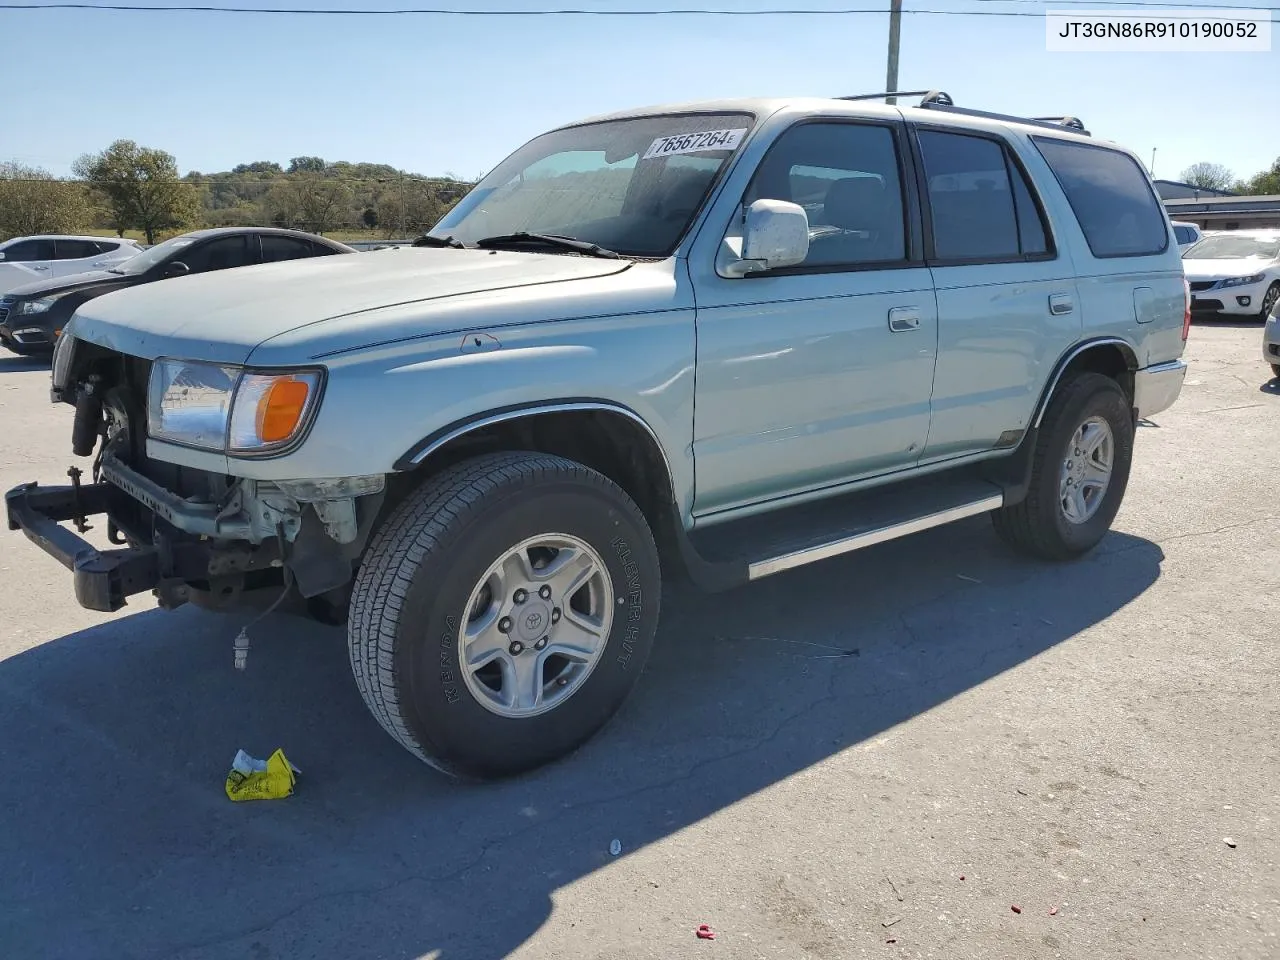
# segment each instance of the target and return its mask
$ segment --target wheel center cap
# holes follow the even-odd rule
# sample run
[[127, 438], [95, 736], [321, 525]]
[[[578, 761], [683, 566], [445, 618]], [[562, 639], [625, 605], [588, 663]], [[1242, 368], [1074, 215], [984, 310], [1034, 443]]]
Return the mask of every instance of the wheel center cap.
[[551, 622], [551, 607], [541, 600], [532, 600], [524, 605], [514, 616], [515, 631], [521, 640], [529, 644], [534, 643], [549, 633]]

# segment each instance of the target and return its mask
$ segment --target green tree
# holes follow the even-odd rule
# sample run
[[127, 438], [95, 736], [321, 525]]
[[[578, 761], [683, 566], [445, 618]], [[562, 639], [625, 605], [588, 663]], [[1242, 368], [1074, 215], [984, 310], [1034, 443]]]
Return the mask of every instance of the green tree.
[[273, 223], [299, 228], [320, 234], [341, 225], [354, 225], [354, 218], [350, 217], [351, 189], [345, 182], [326, 178], [321, 174], [312, 172], [297, 174], [271, 188], [264, 203]]
[[100, 154], [84, 154], [74, 165], [74, 171], [105, 199], [112, 225], [118, 232], [130, 227], [144, 231], [148, 244], [155, 242], [155, 235], [162, 230], [182, 227], [197, 221], [200, 215], [200, 195], [195, 186], [179, 179], [175, 157], [161, 150], [143, 147], [130, 140], [118, 140]]
[[1268, 170], [1261, 171], [1248, 180], [1236, 184], [1235, 191], [1243, 195], [1280, 195], [1280, 157], [1278, 157]]
[[1230, 190], [1235, 180], [1234, 174], [1225, 166], [1221, 164], [1208, 162], [1198, 162], [1185, 169], [1181, 175], [1181, 181], [1202, 188], [1216, 190]]
[[320, 157], [306, 156], [296, 157], [291, 159], [287, 172], [291, 174], [300, 173], [323, 173], [327, 168], [324, 160]]
[[70, 233], [86, 227], [92, 218], [91, 206], [83, 185], [77, 182], [59, 180], [43, 169], [12, 163], [0, 163], [0, 238], [45, 233]]
[[377, 210], [372, 207], [366, 207], [362, 215], [362, 221], [365, 227], [371, 230], [378, 226], [378, 217]]

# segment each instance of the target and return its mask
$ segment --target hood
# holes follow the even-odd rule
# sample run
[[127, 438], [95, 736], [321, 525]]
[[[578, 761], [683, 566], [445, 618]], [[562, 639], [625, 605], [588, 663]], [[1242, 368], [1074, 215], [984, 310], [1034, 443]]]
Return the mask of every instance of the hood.
[[[88, 302], [75, 313], [69, 333], [111, 349], [149, 359], [172, 356], [242, 364], [258, 344], [297, 328], [340, 318], [359, 323], [359, 315], [389, 307], [422, 307], [421, 335], [452, 327], [446, 311], [431, 309], [438, 301], [474, 294], [602, 277], [629, 269], [631, 261], [548, 254], [425, 248], [396, 248], [357, 254], [295, 260], [172, 279], [134, 287]], [[376, 319], [369, 320], [368, 342], [377, 342]]]
[[1256, 258], [1230, 259], [1183, 259], [1183, 267], [1188, 280], [1213, 280], [1248, 276], [1265, 272], [1277, 265], [1275, 260]]
[[25, 299], [32, 299], [69, 292], [83, 288], [103, 284], [127, 284], [136, 282], [138, 278], [128, 277], [102, 270], [97, 270], [67, 276], [50, 278], [32, 282], [7, 290], [2, 296], [6, 298]]

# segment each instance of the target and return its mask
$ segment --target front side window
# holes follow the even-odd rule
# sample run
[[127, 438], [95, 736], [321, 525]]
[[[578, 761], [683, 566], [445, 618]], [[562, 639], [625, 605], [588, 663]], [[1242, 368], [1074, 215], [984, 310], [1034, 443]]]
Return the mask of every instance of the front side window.
[[52, 240], [46, 239], [37, 239], [22, 241], [11, 245], [3, 250], [7, 262], [30, 262], [52, 260], [54, 256], [54, 245]]
[[251, 262], [246, 235], [234, 235], [214, 239], [198, 246], [179, 258], [189, 267], [191, 273], [200, 273], [243, 266]]
[[1051, 138], [1033, 137], [1036, 145], [1060, 183], [1094, 256], [1100, 258], [1149, 256], [1163, 252], [1168, 248], [1167, 221], [1146, 175], [1133, 158], [1118, 150]]
[[652, 116], [595, 123], [553, 131], [528, 142], [486, 176], [428, 233], [440, 238], [451, 236], [465, 244], [520, 232], [552, 235], [586, 241], [631, 257], [662, 257], [673, 253], [712, 186], [754, 124], [752, 116], [734, 113]]
[[782, 134], [764, 157], [743, 201], [748, 205], [758, 199], [773, 199], [796, 203], [804, 208], [810, 221], [810, 248], [802, 267], [838, 267], [906, 260], [903, 198], [896, 136], [888, 126], [833, 122], [799, 123]]
[[934, 256], [940, 260], [977, 261], [999, 261], [1046, 255], [1049, 249], [1042, 217], [1023, 173], [1010, 159], [1005, 148], [995, 140], [970, 135], [921, 130], [918, 137], [927, 183]]

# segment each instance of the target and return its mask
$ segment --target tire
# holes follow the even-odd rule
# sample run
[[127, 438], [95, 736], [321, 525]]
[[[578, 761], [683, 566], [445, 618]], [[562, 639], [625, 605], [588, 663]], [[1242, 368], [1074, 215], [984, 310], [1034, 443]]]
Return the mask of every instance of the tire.
[[[1081, 373], [1059, 386], [1051, 400], [1037, 436], [1028, 495], [1022, 502], [992, 512], [992, 521], [998, 535], [1018, 551], [1047, 560], [1065, 560], [1081, 556], [1097, 545], [1108, 532], [1123, 499], [1132, 461], [1134, 423], [1131, 405], [1121, 386], [1111, 378], [1095, 373]], [[1063, 488], [1066, 460], [1078, 471], [1082, 462], [1088, 467], [1091, 456], [1074, 458], [1073, 442], [1084, 425], [1104, 423], [1111, 433], [1110, 477], [1103, 492], [1089, 504], [1093, 512], [1082, 519], [1071, 519], [1064, 504], [1063, 490], [1073, 491], [1079, 486]]]
[[1271, 368], [1273, 372], [1274, 377], [1278, 380], [1280, 380], [1280, 364], [1270, 364]]
[[[661, 580], [657, 549], [643, 514], [620, 488], [597, 472], [570, 460], [536, 453], [498, 453], [463, 461], [429, 480], [394, 511], [374, 535], [355, 580], [348, 627], [349, 652], [356, 683], [370, 711], [389, 734], [424, 762], [449, 775], [479, 779], [504, 777], [530, 770], [570, 753], [596, 733], [613, 716], [638, 681], [651, 648], [659, 616]], [[534, 594], [539, 582], [492, 569], [508, 554], [525, 558], [528, 576], [543, 576], [538, 557], [552, 557], [544, 566], [550, 571], [563, 556], [578, 556], [591, 572], [584, 586], [544, 600]], [[490, 626], [479, 634], [500, 641], [486, 667], [465, 671], [460, 630], [478, 630], [487, 622]], [[582, 637], [585, 622], [603, 638], [591, 666], [556, 655], [564, 636]], [[554, 622], [540, 652], [512, 640], [533, 640], [544, 614]], [[568, 555], [535, 546], [512, 552], [526, 541], [553, 538], [570, 546]], [[521, 664], [533, 683], [508, 682]], [[541, 691], [521, 705], [517, 689]], [[577, 607], [599, 605], [599, 614], [577, 613]], [[526, 593], [525, 605], [516, 607], [517, 593]], [[528, 591], [511, 587], [525, 581]]]
[[1272, 310], [1280, 299], [1280, 281], [1272, 283], [1268, 288], [1262, 299], [1261, 306], [1258, 317], [1261, 322], [1265, 323], [1268, 319]]

